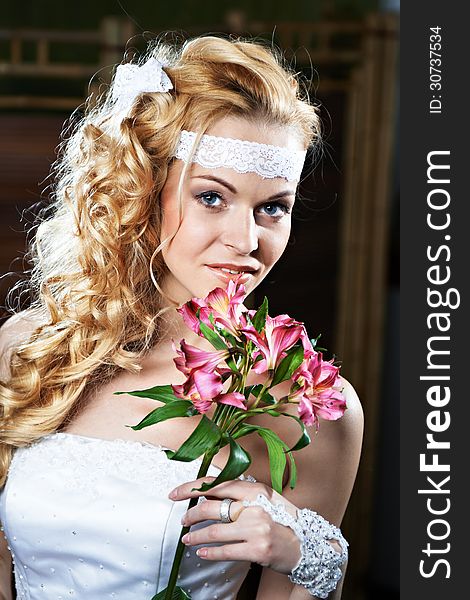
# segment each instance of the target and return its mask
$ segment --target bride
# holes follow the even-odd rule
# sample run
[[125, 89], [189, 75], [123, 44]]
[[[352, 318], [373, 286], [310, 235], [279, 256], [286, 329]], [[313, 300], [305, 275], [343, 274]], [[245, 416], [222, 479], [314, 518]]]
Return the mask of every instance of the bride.
[[[215, 486], [207, 500], [187, 511], [199, 464], [169, 461], [163, 449], [177, 449], [196, 427], [198, 419], [174, 419], [137, 431], [130, 428], [155, 408], [155, 400], [114, 393], [185, 381], [175, 365], [172, 339], [205, 348], [206, 342], [189, 329], [174, 308], [238, 278], [251, 293], [281, 257], [290, 235], [291, 216], [306, 149], [319, 141], [318, 114], [278, 56], [258, 43], [200, 36], [177, 48], [163, 42], [153, 44], [139, 63], [119, 66], [106, 99], [89, 109], [64, 144], [55, 169], [54, 204], [37, 228], [33, 248], [32, 307], [11, 317], [0, 331], [0, 482], [1, 556], [0, 599], [10, 600], [12, 564], [18, 599], [145, 600], [166, 586], [181, 525], [191, 525], [178, 584], [196, 600], [235, 598], [252, 562], [263, 566], [259, 589], [251, 595], [258, 600], [340, 597], [347, 552], [339, 527], [349, 499], [358, 466], [362, 436], [362, 411], [352, 385], [342, 379], [347, 411], [339, 421], [323, 421], [312, 443], [296, 453], [299, 480], [294, 490], [285, 485], [282, 496], [271, 489], [268, 457], [262, 439], [249, 435], [244, 445], [253, 458], [248, 477]], [[295, 420], [259, 417], [256, 422], [272, 429], [291, 446], [299, 434]], [[272, 509], [280, 501], [298, 529], [280, 523]], [[208, 480], [217, 475], [227, 459], [226, 447], [215, 458]]]

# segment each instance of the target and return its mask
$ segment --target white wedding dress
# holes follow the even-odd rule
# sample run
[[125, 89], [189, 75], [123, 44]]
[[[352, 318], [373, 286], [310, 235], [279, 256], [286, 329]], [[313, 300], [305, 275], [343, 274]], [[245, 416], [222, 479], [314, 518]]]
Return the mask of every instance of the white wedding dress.
[[[66, 433], [55, 433], [44, 437], [30, 446], [15, 451], [7, 481], [0, 495], [0, 518], [13, 558], [18, 599], [35, 600], [150, 600], [157, 591], [166, 587], [181, 526], [181, 518], [189, 502], [174, 502], [168, 499], [168, 493], [177, 485], [196, 478], [200, 462], [183, 463], [169, 460], [162, 448], [147, 443], [119, 440], [109, 441]], [[195, 600], [227, 600], [235, 598], [250, 566], [248, 562], [212, 562], [197, 558], [194, 547], [187, 547], [178, 583]], [[211, 466], [208, 474], [217, 475], [220, 469]]]

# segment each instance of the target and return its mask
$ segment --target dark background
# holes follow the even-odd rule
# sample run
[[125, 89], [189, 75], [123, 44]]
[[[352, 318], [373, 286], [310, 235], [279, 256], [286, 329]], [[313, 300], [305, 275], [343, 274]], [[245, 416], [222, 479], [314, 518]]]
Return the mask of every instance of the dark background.
[[[398, 89], [396, 63], [398, 2], [373, 0], [336, 0], [284, 2], [225, 2], [191, 0], [169, 3], [141, 0], [137, 5], [126, 0], [84, 0], [73, 5], [52, 0], [21, 2], [8, 1], [3, 8], [0, 23], [0, 272], [0, 306], [5, 306], [5, 294], [24, 267], [25, 230], [32, 218], [35, 204], [47, 196], [47, 177], [64, 121], [86, 95], [92, 73], [121, 59], [124, 39], [144, 31], [174, 30], [188, 35], [211, 32], [261, 36], [278, 43], [313, 83], [312, 91], [320, 103], [325, 131], [324, 154], [313, 175], [305, 169], [291, 240], [283, 260], [256, 292], [255, 305], [268, 294], [271, 314], [286, 312], [305, 322], [312, 337], [322, 333], [322, 344], [343, 363], [342, 372], [355, 386], [364, 405], [366, 429], [362, 462], [353, 496], [342, 527], [350, 545], [350, 561], [342, 598], [356, 600], [398, 598], [399, 580], [398, 551], [398, 288], [398, 197], [397, 154]], [[37, 43], [25, 37], [19, 46], [12, 45], [12, 32], [21, 40], [21, 31], [36, 31], [38, 39], [46, 39], [51, 32], [66, 32], [48, 45], [47, 63], [68, 63], [68, 72], [60, 74], [44, 69]], [[76, 32], [101, 32], [87, 44], [72, 43]], [[82, 65], [83, 73], [72, 76], [76, 64]], [[119, 24], [110, 25], [106, 18], [115, 15]], [[333, 30], [325, 46], [321, 34]]]

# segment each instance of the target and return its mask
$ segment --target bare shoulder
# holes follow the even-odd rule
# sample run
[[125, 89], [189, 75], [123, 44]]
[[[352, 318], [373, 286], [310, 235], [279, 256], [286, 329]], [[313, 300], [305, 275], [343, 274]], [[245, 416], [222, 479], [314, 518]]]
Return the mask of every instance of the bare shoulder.
[[358, 433], [362, 438], [364, 418], [364, 415], [361, 403], [358, 395], [354, 387], [348, 380], [341, 376], [341, 380], [343, 384], [342, 392], [346, 400], [346, 406], [347, 408], [343, 417], [339, 420], [339, 424], [343, 426], [343, 429]]
[[41, 323], [39, 316], [33, 310], [26, 310], [15, 314], [5, 321], [0, 330], [0, 378], [8, 378], [9, 370], [8, 366], [11, 354], [15, 347], [28, 340]]

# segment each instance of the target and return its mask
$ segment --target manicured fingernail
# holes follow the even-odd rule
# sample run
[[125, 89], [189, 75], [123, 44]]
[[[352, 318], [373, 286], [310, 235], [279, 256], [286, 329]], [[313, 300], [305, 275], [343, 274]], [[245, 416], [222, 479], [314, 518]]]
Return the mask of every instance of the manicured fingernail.
[[177, 494], [176, 490], [172, 490], [168, 495], [169, 498], [174, 500], [175, 498], [176, 500]]
[[197, 556], [202, 557], [206, 557], [208, 553], [207, 549], [205, 548], [201, 548], [196, 551]]
[[188, 533], [189, 534], [185, 534], [181, 539], [182, 542], [186, 544], [187, 543], [189, 542], [190, 538], [190, 534]]
[[181, 519], [181, 524], [184, 525], [186, 524], [186, 514], [184, 514]]

